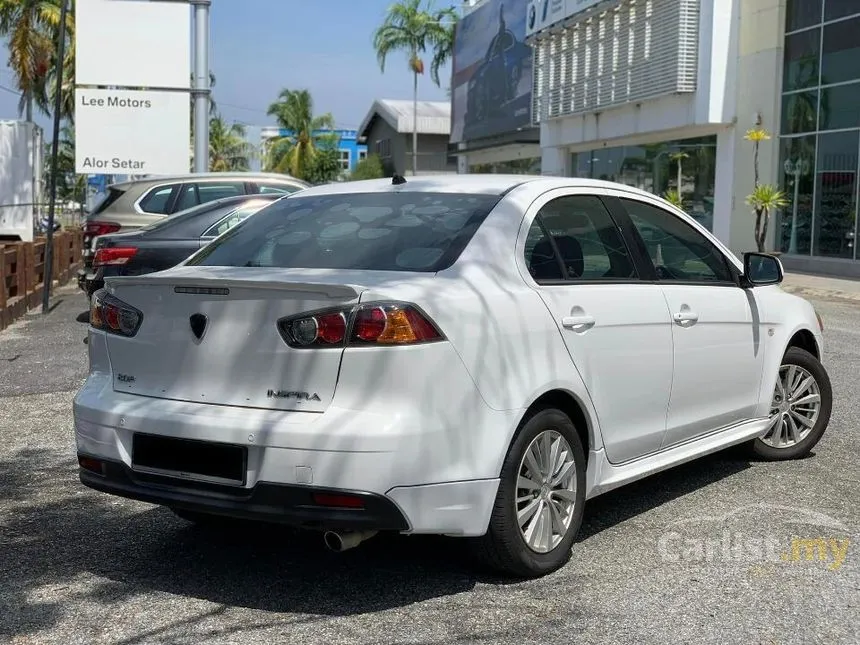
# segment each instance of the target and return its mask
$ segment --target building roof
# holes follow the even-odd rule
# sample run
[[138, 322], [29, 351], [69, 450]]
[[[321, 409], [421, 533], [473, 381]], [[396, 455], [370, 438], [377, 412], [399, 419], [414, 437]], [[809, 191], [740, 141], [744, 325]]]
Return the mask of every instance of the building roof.
[[[381, 118], [399, 133], [413, 133], [413, 102], [409, 100], [376, 99], [358, 129], [359, 137], [366, 137], [369, 129], [376, 118]], [[450, 135], [451, 127], [451, 106], [449, 102], [417, 101], [417, 125], [419, 134]]]

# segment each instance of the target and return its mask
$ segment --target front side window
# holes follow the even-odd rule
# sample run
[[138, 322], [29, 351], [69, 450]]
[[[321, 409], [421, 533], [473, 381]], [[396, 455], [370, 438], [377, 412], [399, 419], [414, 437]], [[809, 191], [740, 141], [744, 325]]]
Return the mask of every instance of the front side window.
[[623, 203], [635, 227], [644, 241], [651, 260], [656, 270], [658, 279], [664, 281], [735, 283], [725, 256], [704, 236], [674, 214], [652, 205], [632, 199], [622, 198]]
[[594, 196], [577, 195], [558, 198], [549, 202], [541, 208], [530, 230], [526, 245], [526, 262], [532, 276], [536, 281], [557, 279], [578, 280], [624, 280], [636, 277], [635, 269], [620, 232], [600, 199]]
[[500, 199], [499, 195], [408, 192], [397, 193], [382, 192], [304, 196], [300, 193], [277, 201], [257, 215], [234, 227], [188, 263], [196, 265], [392, 271], [436, 272], [449, 267], [459, 256], [486, 217]]

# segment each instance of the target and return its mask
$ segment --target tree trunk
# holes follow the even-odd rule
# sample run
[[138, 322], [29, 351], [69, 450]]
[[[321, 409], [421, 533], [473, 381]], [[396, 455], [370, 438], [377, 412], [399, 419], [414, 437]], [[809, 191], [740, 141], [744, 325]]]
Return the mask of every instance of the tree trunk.
[[678, 166], [677, 167], [677, 191], [680, 198], [680, 196], [682, 191], [681, 187], [682, 179], [682, 161], [680, 157], [677, 162]]
[[25, 118], [26, 122], [31, 123], [33, 122], [33, 103], [34, 103], [32, 94], [27, 94], [25, 101]]
[[758, 188], [759, 184], [759, 143], [760, 142], [756, 141], [754, 147], [754, 187]]
[[417, 154], [418, 132], [417, 124], [418, 102], [418, 74], [416, 70], [413, 73], [414, 78], [413, 89], [413, 130], [412, 153], [412, 167], [413, 175], [417, 175]]
[[768, 228], [769, 220], [769, 211], [765, 208], [763, 211], [762, 218], [761, 235], [759, 245], [759, 251], [763, 253], [766, 247], [766, 240]]
[[755, 212], [756, 217], [755, 222], [754, 236], [757, 246], [758, 252], [763, 252], [763, 239], [761, 233], [763, 221], [763, 214], [762, 209], [756, 207]]

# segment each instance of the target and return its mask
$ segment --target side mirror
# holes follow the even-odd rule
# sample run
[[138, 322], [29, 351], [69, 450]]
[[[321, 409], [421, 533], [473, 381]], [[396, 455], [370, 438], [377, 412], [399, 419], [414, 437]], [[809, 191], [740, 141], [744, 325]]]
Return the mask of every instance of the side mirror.
[[781, 261], [775, 256], [761, 253], [749, 252], [744, 254], [744, 277], [745, 286], [750, 287], [762, 286], [779, 284], [783, 281], [784, 273]]

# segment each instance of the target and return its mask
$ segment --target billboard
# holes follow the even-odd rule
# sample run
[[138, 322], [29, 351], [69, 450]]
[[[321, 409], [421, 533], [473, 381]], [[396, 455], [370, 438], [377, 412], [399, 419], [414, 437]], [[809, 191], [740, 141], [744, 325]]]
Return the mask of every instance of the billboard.
[[76, 172], [80, 174], [126, 174], [167, 175], [187, 173], [190, 165], [189, 136], [191, 125], [188, 95], [184, 92], [90, 89], [77, 88], [75, 94]]
[[452, 119], [451, 142], [456, 143], [493, 136], [531, 127], [532, 49], [523, 42], [526, 29], [527, 3], [522, 0], [487, 0], [483, 5], [460, 20], [457, 26], [453, 58], [452, 89]]
[[101, 0], [78, 0], [75, 6], [76, 18], [76, 85], [83, 85], [188, 89], [191, 77], [191, 12], [188, 3], [168, 2]]

